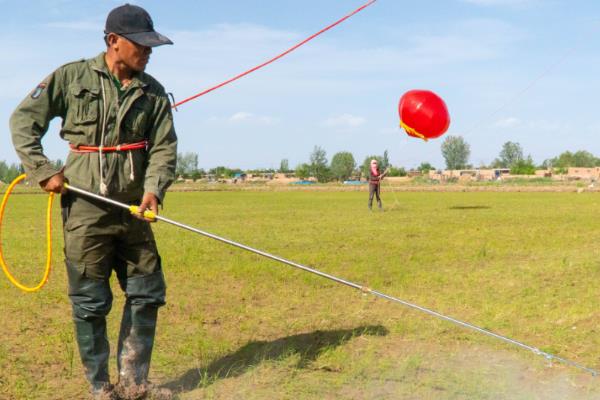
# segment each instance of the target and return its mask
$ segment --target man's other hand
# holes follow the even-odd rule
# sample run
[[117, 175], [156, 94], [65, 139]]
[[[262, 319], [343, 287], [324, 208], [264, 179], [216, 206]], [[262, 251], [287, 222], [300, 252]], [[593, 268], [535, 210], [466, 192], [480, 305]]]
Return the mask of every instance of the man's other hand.
[[155, 219], [145, 218], [143, 215], [146, 210], [152, 211], [156, 215], [158, 215], [158, 207], [159, 201], [155, 194], [151, 193], [144, 193], [142, 201], [139, 206], [137, 214], [134, 214], [135, 217], [149, 222], [155, 222]]

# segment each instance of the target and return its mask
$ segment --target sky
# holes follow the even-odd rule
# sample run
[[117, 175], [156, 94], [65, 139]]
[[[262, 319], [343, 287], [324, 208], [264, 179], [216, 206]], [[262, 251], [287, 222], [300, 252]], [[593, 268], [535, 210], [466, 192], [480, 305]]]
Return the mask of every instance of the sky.
[[[564, 151], [588, 150], [600, 156], [600, 102], [596, 96], [600, 91], [600, 2], [591, 0], [422, 0], [418, 1], [378, 0], [375, 4], [281, 60], [230, 85], [181, 106], [174, 116], [180, 151], [198, 153], [200, 167], [211, 168], [220, 165], [237, 168], [278, 168], [282, 159], [288, 159], [291, 167], [307, 161], [315, 145], [325, 149], [329, 159], [339, 151], [351, 151], [359, 164], [367, 155], [389, 153], [392, 164], [412, 168], [426, 161], [441, 169], [445, 165], [439, 148], [444, 137], [427, 142], [408, 137], [398, 126], [397, 103], [402, 94], [411, 89], [433, 90], [445, 100], [453, 120], [446, 135], [462, 135], [471, 147], [470, 162], [476, 166], [492, 162], [506, 141], [518, 142], [537, 164]], [[150, 11], [156, 30], [174, 40], [174, 45], [155, 48], [146, 71], [157, 79], [180, 101], [269, 59], [363, 4], [366, 0], [266, 0], [172, 1], [131, 1]], [[106, 15], [122, 1], [31, 0], [26, 2], [0, 0], [0, 119], [4, 128], [0, 136], [0, 160], [18, 162], [10, 137], [8, 120], [15, 107], [42, 79], [63, 63], [95, 56], [105, 49], [102, 37]], [[69, 148], [59, 137], [60, 120], [55, 120], [43, 141], [45, 152], [50, 159], [65, 159]]]

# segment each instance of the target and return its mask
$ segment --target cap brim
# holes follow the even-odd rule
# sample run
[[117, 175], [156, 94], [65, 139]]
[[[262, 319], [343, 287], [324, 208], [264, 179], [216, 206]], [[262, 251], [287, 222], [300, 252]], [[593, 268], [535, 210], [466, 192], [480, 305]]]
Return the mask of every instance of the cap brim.
[[171, 40], [165, 36], [157, 32], [153, 31], [154, 32], [144, 32], [123, 34], [120, 35], [140, 45], [148, 47], [155, 47], [174, 43]]

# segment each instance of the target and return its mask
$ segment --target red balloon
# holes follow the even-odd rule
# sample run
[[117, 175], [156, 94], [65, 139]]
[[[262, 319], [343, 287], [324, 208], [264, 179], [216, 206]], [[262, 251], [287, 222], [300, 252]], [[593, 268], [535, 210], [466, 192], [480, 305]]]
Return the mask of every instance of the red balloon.
[[404, 128], [408, 135], [426, 140], [436, 138], [440, 136], [446, 132], [450, 123], [450, 117], [445, 103], [439, 96], [432, 92], [427, 90], [412, 90], [405, 93], [401, 98], [399, 104], [400, 126]]

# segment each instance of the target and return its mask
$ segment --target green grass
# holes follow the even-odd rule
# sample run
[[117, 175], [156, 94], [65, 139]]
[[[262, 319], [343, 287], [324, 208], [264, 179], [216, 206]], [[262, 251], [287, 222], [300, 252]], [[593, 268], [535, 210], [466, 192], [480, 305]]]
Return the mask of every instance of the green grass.
[[[161, 311], [151, 379], [179, 391], [182, 399], [495, 399], [598, 398], [597, 379], [572, 368], [549, 364], [543, 358], [448, 323], [174, 227], [158, 223], [154, 225], [168, 284], [168, 304]], [[600, 199], [596, 194], [552, 193], [383, 193], [387, 212], [367, 212], [365, 192], [290, 191], [169, 193], [162, 215], [327, 272], [472, 323], [598, 369], [600, 302], [597, 289], [600, 276], [598, 215]], [[87, 390], [73, 337], [63, 262], [59, 212], [55, 209], [54, 268], [48, 285], [38, 294], [23, 294], [0, 278], [0, 305], [3, 336], [0, 342], [0, 399], [50, 399], [83, 398]], [[12, 197], [2, 230], [5, 258], [21, 279], [32, 285], [41, 275], [45, 253], [43, 219], [46, 196], [24, 194]], [[109, 337], [114, 350], [123, 298], [115, 284], [116, 299], [109, 320]]]

